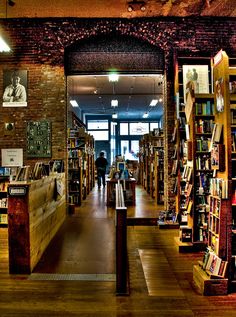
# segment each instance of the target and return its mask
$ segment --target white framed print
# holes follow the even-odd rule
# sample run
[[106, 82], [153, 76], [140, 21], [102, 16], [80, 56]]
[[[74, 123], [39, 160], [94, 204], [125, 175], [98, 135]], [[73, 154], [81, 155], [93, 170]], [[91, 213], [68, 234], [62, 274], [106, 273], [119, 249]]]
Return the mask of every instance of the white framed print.
[[186, 87], [187, 87], [189, 82], [193, 83], [194, 90], [194, 94], [208, 94], [209, 92], [209, 69], [208, 65], [183, 65], [183, 86], [184, 100], [186, 100], [186, 92], [187, 94]]
[[10, 148], [8, 149], [1, 149], [2, 161], [2, 166], [7, 167], [12, 167], [23, 166], [23, 149], [21, 148]]
[[3, 107], [26, 107], [27, 105], [27, 70], [4, 70], [3, 73], [3, 94], [2, 98], [3, 104], [2, 102]]

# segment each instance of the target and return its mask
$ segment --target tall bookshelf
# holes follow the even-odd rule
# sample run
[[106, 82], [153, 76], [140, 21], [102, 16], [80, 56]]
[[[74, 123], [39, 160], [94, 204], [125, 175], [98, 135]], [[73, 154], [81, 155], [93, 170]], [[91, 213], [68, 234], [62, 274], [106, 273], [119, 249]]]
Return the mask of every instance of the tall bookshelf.
[[229, 67], [228, 71], [229, 81], [229, 95], [230, 111], [231, 145], [231, 174], [232, 188], [231, 195], [232, 217], [232, 242], [231, 247], [232, 245], [231, 252], [232, 256], [231, 263], [230, 278], [232, 282], [232, 288], [235, 292], [236, 288], [236, 231], [236, 58], [229, 58]]
[[[233, 141], [233, 134], [232, 117], [234, 112], [232, 103], [234, 96], [230, 97], [230, 74], [229, 59], [227, 55], [224, 51], [220, 51], [214, 58], [214, 75], [213, 79], [214, 87], [214, 101], [215, 109], [214, 128], [212, 133], [211, 146], [211, 166], [213, 170], [213, 174], [210, 180], [210, 191], [208, 203], [209, 205], [208, 228], [208, 250], [207, 254], [210, 254], [206, 261], [206, 265], [202, 264], [200, 267], [195, 266], [193, 276], [195, 281], [200, 288], [206, 288], [206, 279], [208, 284], [213, 285], [216, 280], [213, 276], [217, 275], [219, 290], [223, 285], [223, 293], [218, 294], [216, 289], [212, 288], [209, 295], [218, 295], [227, 294], [232, 285], [232, 279], [235, 269], [235, 258], [232, 262], [232, 237], [233, 233], [232, 226], [232, 203], [231, 198], [233, 179], [232, 175]], [[229, 269], [222, 273], [219, 265], [219, 270], [214, 270], [216, 261], [222, 264]]]
[[[212, 93], [212, 62], [210, 57], [179, 57], [176, 61], [175, 87], [176, 103], [176, 126], [177, 130], [176, 137], [175, 146], [177, 146], [177, 168], [175, 185], [176, 205], [176, 211], [180, 225], [180, 229], [179, 236], [177, 240], [180, 251], [189, 249], [190, 251], [197, 250], [204, 248], [208, 240], [208, 217], [209, 211], [208, 202], [210, 178], [212, 174], [210, 163], [210, 156], [209, 147], [212, 134], [214, 119], [214, 113], [213, 109], [214, 97]], [[198, 72], [198, 80], [196, 81], [193, 74], [193, 70]], [[190, 72], [192, 77], [188, 77]]]
[[95, 181], [94, 154], [94, 141], [93, 137], [85, 132], [85, 129], [80, 127], [76, 129], [68, 129], [68, 136], [67, 140], [68, 148], [68, 199], [69, 209], [72, 209], [76, 206], [80, 206], [83, 200], [92, 189], [94, 185]]
[[158, 129], [158, 133], [154, 131], [144, 135], [139, 142], [139, 155], [140, 177], [140, 183], [151, 197], [154, 198], [157, 204], [164, 204], [164, 162], [163, 158], [164, 154], [163, 150], [164, 144], [163, 131]]

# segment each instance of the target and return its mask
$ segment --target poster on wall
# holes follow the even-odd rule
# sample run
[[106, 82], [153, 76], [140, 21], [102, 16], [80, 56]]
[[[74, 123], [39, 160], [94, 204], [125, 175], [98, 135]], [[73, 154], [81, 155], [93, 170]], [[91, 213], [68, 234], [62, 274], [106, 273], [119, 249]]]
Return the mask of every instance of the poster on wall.
[[23, 149], [19, 148], [12, 148], [8, 149], [3, 149], [1, 150], [2, 160], [2, 166], [8, 167], [12, 167], [23, 166]]
[[26, 107], [27, 105], [27, 70], [4, 70], [3, 73], [3, 107]]
[[188, 87], [189, 82], [192, 82], [195, 95], [196, 94], [204, 94], [204, 93], [208, 94], [209, 92], [209, 80], [208, 65], [183, 65], [183, 84], [184, 100], [186, 100], [187, 87]]
[[29, 157], [33, 157], [44, 158], [51, 157], [51, 123], [48, 121], [45, 120], [41, 121], [31, 121], [27, 123], [27, 156]]

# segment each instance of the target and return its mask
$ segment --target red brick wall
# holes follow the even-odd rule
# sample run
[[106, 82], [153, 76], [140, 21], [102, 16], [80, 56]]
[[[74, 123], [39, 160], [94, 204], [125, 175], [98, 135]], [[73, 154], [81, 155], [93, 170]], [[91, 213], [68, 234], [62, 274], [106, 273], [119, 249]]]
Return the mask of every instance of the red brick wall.
[[[78, 19], [74, 18], [60, 19], [17, 19], [1, 20], [2, 33], [12, 48], [12, 54], [0, 54], [0, 96], [3, 92], [2, 73], [4, 69], [11, 69], [18, 68], [28, 70], [28, 108], [6, 108], [0, 107], [0, 129], [3, 130], [4, 123], [8, 120], [15, 122], [15, 136], [0, 136], [0, 148], [11, 148], [15, 147], [26, 148], [26, 121], [47, 119], [52, 121], [52, 158], [65, 158], [66, 144], [66, 88], [64, 74], [64, 49], [75, 43], [80, 44], [82, 40], [91, 38], [90, 51], [96, 51], [96, 41], [94, 37], [104, 35], [104, 41], [107, 34], [124, 35], [132, 37], [150, 44], [164, 52], [165, 56], [165, 68], [169, 77], [173, 72], [172, 63], [172, 52], [183, 55], [203, 55], [214, 56], [220, 48], [225, 49], [229, 56], [236, 55], [236, 20], [232, 18], [208, 18], [194, 17], [190, 18], [163, 18], [141, 19]], [[169, 93], [167, 97], [168, 105], [165, 121], [170, 128], [173, 118], [173, 98], [170, 78], [167, 85]], [[24, 164], [32, 164], [33, 160], [28, 160], [24, 154]], [[88, 66], [85, 61], [81, 60], [85, 72]], [[166, 141], [167, 156], [169, 147], [169, 137]], [[132, 54], [129, 50], [128, 54]]]

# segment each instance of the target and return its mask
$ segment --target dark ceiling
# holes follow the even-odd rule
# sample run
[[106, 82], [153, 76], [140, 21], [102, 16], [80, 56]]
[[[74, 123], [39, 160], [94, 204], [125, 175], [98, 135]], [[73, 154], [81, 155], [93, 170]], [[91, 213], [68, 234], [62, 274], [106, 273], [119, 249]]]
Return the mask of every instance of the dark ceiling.
[[[111, 115], [114, 113], [118, 113], [118, 119], [125, 120], [141, 120], [146, 111], [149, 115], [148, 119], [153, 120], [157, 120], [163, 115], [163, 91], [164, 81], [162, 75], [151, 74], [149, 75], [120, 75], [118, 82], [110, 82], [107, 75], [98, 75], [68, 76], [68, 92], [69, 100], [76, 100], [79, 105], [79, 109], [85, 114], [96, 115]], [[111, 107], [111, 101], [113, 99], [118, 100], [118, 107]], [[152, 99], [157, 99], [158, 101], [157, 105], [153, 107], [149, 106]]]
[[[38, 1], [34, 0], [26, 0], [22, 1], [10, 1], [11, 3], [15, 3], [15, 5], [6, 5], [10, 2], [8, 1], [0, 1], [0, 18], [33, 17], [79, 17], [77, 18], [85, 17], [89, 18], [104, 17], [118, 17], [127, 18], [146, 17], [169, 16], [179, 16], [183, 17], [190, 16], [227, 16], [236, 17], [236, 0], [102, 0], [98, 1], [90, 0], [83, 1], [73, 0], [60, 0], [54, 1], [42, 0]], [[130, 5], [132, 6], [133, 10], [127, 10]]]

